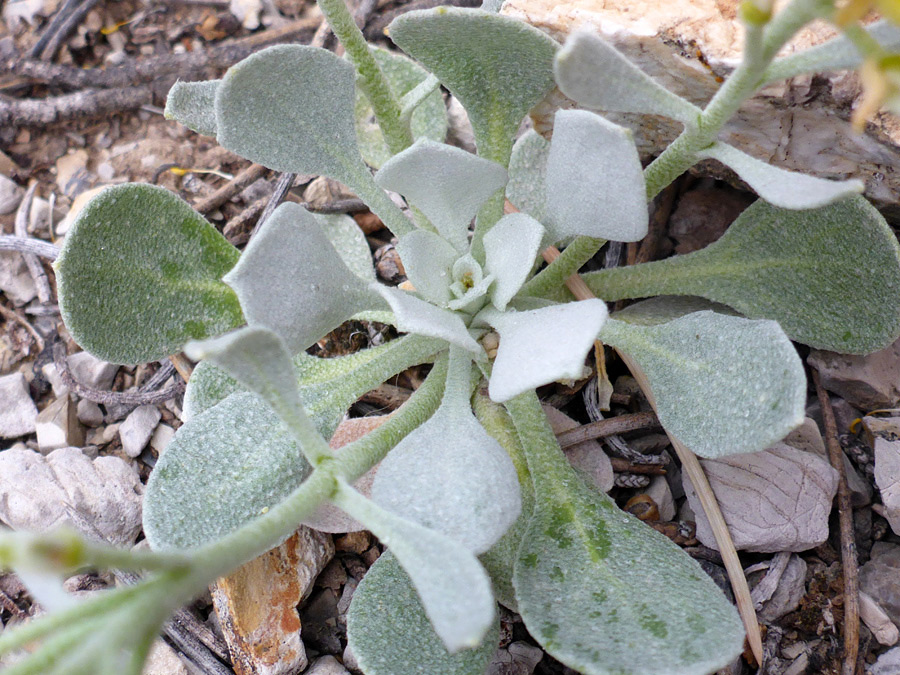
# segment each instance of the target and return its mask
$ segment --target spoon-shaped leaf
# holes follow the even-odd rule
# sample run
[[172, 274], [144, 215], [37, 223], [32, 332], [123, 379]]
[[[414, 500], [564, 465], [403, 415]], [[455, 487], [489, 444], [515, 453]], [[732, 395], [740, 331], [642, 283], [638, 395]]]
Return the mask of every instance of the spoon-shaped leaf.
[[523, 22], [481, 10], [440, 7], [433, 10], [412, 11], [398, 17], [388, 26], [391, 39], [404, 51], [425, 65], [462, 103], [472, 123], [479, 154], [506, 167], [514, 136], [523, 118], [553, 87], [552, 63], [558, 44], [542, 32]]
[[384, 307], [378, 296], [370, 291], [367, 285], [343, 263], [313, 216], [299, 205], [285, 202], [275, 210], [246, 248], [238, 263], [224, 279], [236, 292], [249, 324], [265, 327], [280, 335], [291, 353], [302, 351], [356, 313], [367, 309]]
[[380, 464], [372, 486], [372, 501], [395, 514], [452, 538], [476, 554], [486, 551], [502, 536], [519, 515], [521, 504], [517, 472], [508, 454], [476, 420], [469, 405], [471, 357], [459, 348], [451, 347], [447, 387], [440, 407], [430, 419], [403, 439]]
[[728, 305], [749, 317], [775, 319], [792, 339], [817, 347], [845, 353], [868, 353], [883, 348], [900, 336], [900, 245], [881, 215], [863, 197], [853, 197], [821, 208], [803, 211], [785, 210], [758, 200], [741, 214], [721, 239], [701, 251], [660, 261], [584, 274], [583, 278], [594, 293], [607, 300], [665, 295], [695, 295]]
[[508, 200], [521, 211], [530, 215], [540, 222], [545, 222], [545, 213], [547, 200], [545, 183], [547, 162], [550, 150], [550, 142], [533, 130], [529, 130], [516, 141], [513, 148], [508, 171], [509, 177], [506, 193]]
[[744, 153], [725, 143], [717, 142], [697, 154], [702, 158], [713, 158], [734, 170], [761, 197], [772, 205], [790, 209], [808, 209], [820, 207], [863, 192], [864, 184], [859, 180], [837, 181], [827, 180], [778, 168]]
[[108, 187], [82, 210], [71, 229], [55, 265], [61, 314], [71, 335], [84, 349], [107, 361], [125, 364], [158, 360], [176, 352], [190, 339], [201, 339], [223, 333], [244, 323], [237, 296], [220, 278], [238, 262], [239, 252], [183, 200], [162, 188], [138, 183]]
[[491, 302], [498, 309], [502, 311], [519, 290], [531, 271], [539, 251], [544, 231], [543, 226], [533, 218], [523, 213], [513, 213], [502, 217], [492, 229], [484, 235], [484, 245], [486, 260], [486, 271], [495, 278], [490, 291]]
[[372, 254], [364, 234], [352, 217], [345, 214], [313, 214], [322, 230], [346, 266], [355, 274], [366, 281], [375, 281], [376, 275]]
[[554, 134], [546, 164], [547, 220], [552, 240], [556, 242], [571, 236], [580, 235], [616, 241], [638, 241], [647, 235], [649, 219], [643, 171], [630, 131], [588, 111], [571, 110], [558, 112], [555, 117]]
[[688, 674], [705, 675], [728, 663], [742, 650], [743, 628], [733, 607], [699, 565], [668, 539], [631, 516], [621, 512], [610, 498], [587, 487], [565, 461], [533, 392], [506, 403], [523, 444], [535, 490], [534, 514], [520, 548], [514, 578], [519, 610], [530, 632], [551, 655], [584, 675], [608, 675], [613, 672], [634, 675]]
[[217, 126], [214, 105], [216, 92], [221, 80], [211, 80], [198, 82], [176, 82], [168, 92], [164, 115], [166, 119], [174, 119], [197, 133], [208, 136], [216, 136]]
[[507, 184], [507, 172], [502, 166], [455, 147], [421, 138], [414, 144], [385, 163], [375, 177], [376, 183], [386, 189], [400, 193], [425, 214], [441, 235], [461, 253], [468, 249], [467, 229], [479, 209], [490, 196]]
[[[781, 439], [803, 421], [806, 396], [806, 378], [801, 362], [789, 340], [776, 322], [724, 315], [713, 311], [700, 311], [663, 323], [630, 324], [616, 320], [607, 321], [600, 335], [601, 340], [627, 353], [638, 362], [645, 372], [658, 405], [657, 411], [662, 425], [696, 454], [710, 458], [762, 450]], [[637, 317], [640, 322], [652, 321], [652, 304], [648, 312], [651, 318]], [[630, 314], [623, 314], [626, 320], [639, 314], [639, 306]]]
[[390, 513], [365, 498], [344, 483], [339, 483], [339, 489], [334, 500], [339, 507], [361, 522], [389, 548], [408, 575], [437, 634], [451, 654], [467, 648], [474, 648], [481, 644], [490, 628], [496, 624], [496, 604], [492, 596], [489, 578], [473, 554], [455, 540]]
[[500, 333], [500, 343], [491, 374], [489, 389], [491, 399], [501, 403], [523, 392], [560, 379], [581, 377], [584, 367], [584, 358], [597, 336], [607, 317], [607, 308], [603, 301], [592, 299], [526, 311], [499, 312], [491, 308], [483, 310], [477, 318], [495, 328]]
[[417, 292], [432, 303], [444, 305], [452, 298], [449, 287], [452, 280], [451, 272], [453, 265], [460, 256], [458, 251], [444, 239], [435, 233], [424, 230], [417, 230], [401, 237], [396, 246], [396, 250], [400, 255], [408, 278]]
[[484, 672], [499, 643], [499, 622], [494, 622], [479, 647], [449, 654], [429, 621], [421, 602], [406, 573], [390, 551], [386, 551], [371, 567], [354, 593], [347, 619], [348, 643], [361, 669], [368, 675], [423, 675], [427, 674], [456, 675], [471, 675]]
[[583, 106], [613, 112], [629, 112], [660, 115], [680, 121], [687, 125], [696, 125], [701, 113], [700, 109], [662, 86], [642, 71], [605, 40], [589, 30], [579, 30], [571, 34], [557, 55], [554, 68], [557, 83], [563, 93]]
[[183, 425], [160, 457], [148, 482], [143, 504], [144, 531], [152, 547], [159, 550], [192, 548], [218, 539], [259, 516], [267, 509], [277, 504], [306, 478], [311, 469], [290, 433], [271, 408], [260, 397], [250, 393], [236, 393]]

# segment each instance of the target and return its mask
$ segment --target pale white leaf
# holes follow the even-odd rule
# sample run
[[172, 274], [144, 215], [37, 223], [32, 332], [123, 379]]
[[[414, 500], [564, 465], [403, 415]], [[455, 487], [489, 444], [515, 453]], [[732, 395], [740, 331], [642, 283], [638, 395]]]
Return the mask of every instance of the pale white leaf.
[[504, 402], [526, 391], [560, 379], [575, 379], [582, 376], [585, 355], [597, 337], [607, 318], [607, 309], [603, 300], [592, 299], [521, 312], [510, 311], [502, 313], [492, 309], [483, 310], [476, 318], [493, 326], [500, 333], [500, 343], [490, 379], [489, 392], [491, 399], [498, 402]]
[[428, 300], [436, 304], [445, 304], [452, 298], [449, 288], [451, 281], [451, 271], [454, 263], [459, 257], [459, 252], [444, 239], [435, 233], [424, 230], [417, 230], [401, 237], [396, 246], [396, 250], [400, 254], [407, 277], [418, 293]]
[[413, 145], [386, 162], [375, 176], [376, 183], [386, 189], [400, 193], [423, 212], [443, 237], [462, 253], [468, 248], [467, 232], [470, 222], [484, 202], [507, 183], [507, 171], [500, 165], [455, 147], [421, 138]]
[[696, 125], [702, 110], [666, 89], [642, 71], [607, 42], [589, 30], [578, 30], [571, 35], [557, 55], [554, 67], [556, 81], [563, 93], [585, 107], [615, 112], [628, 112], [660, 115], [680, 121], [687, 125]]
[[479, 645], [495, 620], [496, 604], [493, 597], [489, 577], [472, 552], [454, 540], [418, 524], [399, 517], [381, 508], [342, 483], [334, 501], [352, 517], [365, 524], [393, 554], [409, 576], [419, 595], [426, 613], [439, 637], [451, 654], [466, 648], [473, 648]]
[[647, 234], [649, 219], [643, 171], [630, 131], [588, 111], [571, 110], [556, 112], [554, 134], [547, 161], [546, 178], [548, 227], [555, 243], [569, 236], [582, 235], [615, 241], [638, 241]]
[[290, 353], [302, 351], [356, 313], [382, 304], [365, 283], [344, 264], [311, 214], [297, 204], [285, 203], [276, 209], [249, 244], [235, 267], [224, 277], [224, 281], [235, 290], [249, 324], [266, 327], [279, 335], [285, 342]]
[[376, 276], [372, 254], [364, 234], [353, 218], [345, 214], [328, 214], [319, 213], [313, 214], [325, 234], [340, 257], [350, 270], [367, 282], [375, 280]]
[[734, 170], [762, 199], [778, 207], [801, 210], [821, 207], [863, 192], [865, 186], [861, 180], [833, 181], [779, 168], [757, 159], [725, 143], [717, 142], [697, 154], [702, 158], [713, 158]]
[[216, 80], [196, 82], [176, 82], [168, 92], [164, 114], [166, 119], [174, 119], [196, 132], [203, 135], [215, 137], [217, 128], [214, 105], [216, 92], [221, 80]]
[[539, 221], [544, 222], [547, 198], [545, 185], [547, 161], [551, 144], [534, 130], [529, 130], [516, 141], [513, 148], [508, 171], [510, 177], [506, 192], [508, 200], [521, 211], [530, 215]]
[[66, 592], [63, 583], [60, 573], [34, 568], [16, 567], [14, 571], [34, 599], [48, 612], [58, 612], [70, 608], [77, 602], [76, 598]]
[[530, 273], [539, 251], [544, 231], [543, 226], [533, 218], [523, 213], [516, 213], [503, 216], [492, 229], [487, 232], [483, 239], [486, 259], [486, 271], [495, 277], [490, 293], [492, 304], [498, 309], [502, 311], [519, 290]]

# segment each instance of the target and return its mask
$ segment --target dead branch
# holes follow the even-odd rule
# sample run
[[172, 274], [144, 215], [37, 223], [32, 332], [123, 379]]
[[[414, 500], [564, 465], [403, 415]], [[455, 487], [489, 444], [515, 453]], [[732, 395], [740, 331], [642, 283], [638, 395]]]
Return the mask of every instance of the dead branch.
[[197, 202], [193, 207], [199, 212], [205, 214], [219, 207], [239, 192], [263, 176], [269, 170], [265, 167], [258, 164], [252, 164], [234, 177], [234, 178], [207, 197]]
[[[44, 303], [50, 302], [52, 293], [47, 275], [38, 256], [32, 253], [23, 252], [22, 255], [31, 276], [36, 286], [39, 302]], [[21, 238], [27, 238], [29, 218], [34, 195], [39, 183], [35, 181], [29, 186], [17, 211], [14, 224], [14, 234]]]
[[72, 119], [84, 117], [94, 117], [138, 108], [152, 101], [152, 92], [150, 86], [142, 86], [117, 89], [88, 89], [70, 94], [42, 99], [26, 99], [18, 100], [0, 96], [0, 125], [23, 126], [41, 126]]
[[640, 412], [642, 413], [628, 414], [599, 420], [558, 434], [556, 438], [563, 449], [589, 440], [632, 431], [655, 429], [661, 428], [656, 414], [652, 412]]
[[18, 251], [24, 253], [29, 253], [53, 261], [59, 256], [59, 248], [51, 243], [39, 239], [28, 237], [21, 237], [9, 235], [0, 235], [0, 250], [5, 250]]

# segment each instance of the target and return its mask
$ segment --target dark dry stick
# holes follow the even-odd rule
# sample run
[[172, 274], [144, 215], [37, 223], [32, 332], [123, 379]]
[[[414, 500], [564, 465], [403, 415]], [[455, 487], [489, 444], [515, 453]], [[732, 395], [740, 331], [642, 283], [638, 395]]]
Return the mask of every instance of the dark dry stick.
[[28, 57], [36, 59], [40, 58], [48, 43], [75, 9], [81, 0], [66, 0], [48, 24], [42, 35], [28, 52]]
[[68, 37], [83, 20], [93, 7], [97, 4], [99, 0], [83, 0], [61, 23], [57, 30], [51, 35], [40, 55], [45, 60], [49, 61], [53, 59], [63, 43]]
[[264, 175], [269, 169], [259, 164], [252, 164], [239, 173], [231, 180], [207, 197], [198, 201], [193, 207], [200, 213], [205, 214], [219, 207], [238, 193]]
[[94, 117], [116, 112], [136, 109], [152, 101], [152, 92], [150, 86], [140, 86], [117, 89], [87, 89], [70, 94], [42, 99], [28, 99], [18, 100], [0, 95], [0, 126], [40, 126], [81, 117]]
[[563, 449], [593, 439], [620, 434], [632, 431], [662, 428], [655, 413], [651, 412], [638, 413], [621, 415], [615, 417], [602, 419], [558, 434], [556, 438]]
[[386, 383], [384, 383], [373, 390], [363, 395], [359, 400], [377, 407], [381, 409], [394, 410], [398, 408], [410, 398], [411, 390]]
[[[36, 287], [39, 301], [43, 304], [51, 300], [52, 294], [47, 276], [39, 257], [32, 253], [23, 253], [23, 258]], [[21, 238], [27, 238], [29, 217], [34, 195], [39, 183], [35, 181], [29, 186], [17, 211], [14, 224], [14, 234]]]
[[276, 182], [274, 190], [249, 236], [253, 237], [263, 224], [272, 214], [283, 201], [292, 187], [297, 176], [297, 173], [283, 172], [279, 176]]
[[676, 199], [680, 192], [680, 181], [676, 180], [664, 189], [655, 199], [656, 205], [649, 222], [648, 234], [642, 241], [636, 255], [634, 263], [639, 264], [651, 261], [656, 257], [657, 248], [665, 230], [673, 209]]
[[844, 651], [842, 669], [842, 675], [855, 675], [859, 643], [859, 591], [858, 558], [855, 540], [851, 498], [843, 463], [843, 453], [838, 440], [837, 425], [829, 396], [822, 386], [819, 373], [815, 368], [811, 368], [811, 374], [821, 408], [825, 431], [825, 439], [831, 465], [837, 472], [839, 476], [837, 504], [839, 517], [843, 582], [844, 586]]
[[28, 322], [26, 318], [14, 310], [6, 308], [4, 305], [0, 304], [0, 313], [8, 320], [16, 322], [23, 326], [35, 341], [38, 352], [42, 352], [44, 348], [44, 342], [41, 336], [32, 325]]
[[610, 459], [613, 470], [616, 473], [649, 474], [647, 475], [664, 475], [667, 473], [664, 465], [659, 463], [652, 464], [646, 463], [636, 463], [620, 458], [614, 457]]

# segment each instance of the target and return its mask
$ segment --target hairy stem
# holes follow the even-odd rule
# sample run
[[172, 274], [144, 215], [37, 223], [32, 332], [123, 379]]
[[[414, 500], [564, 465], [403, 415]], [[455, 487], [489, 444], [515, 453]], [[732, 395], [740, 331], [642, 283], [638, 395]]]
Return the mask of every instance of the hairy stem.
[[605, 244], [604, 240], [583, 236], [578, 236], [561, 252], [560, 256], [525, 284], [519, 292], [521, 296], [539, 297], [562, 286], [569, 277], [574, 274]]

